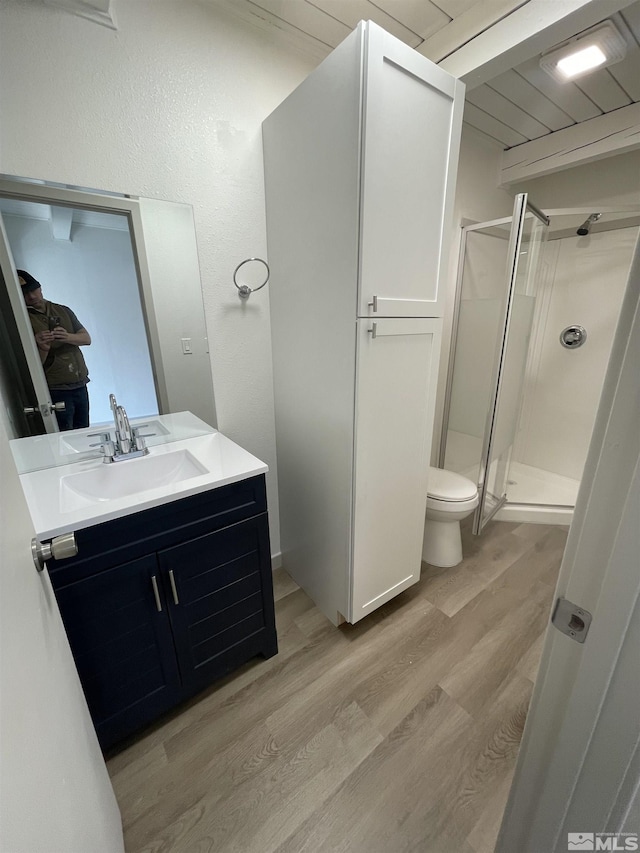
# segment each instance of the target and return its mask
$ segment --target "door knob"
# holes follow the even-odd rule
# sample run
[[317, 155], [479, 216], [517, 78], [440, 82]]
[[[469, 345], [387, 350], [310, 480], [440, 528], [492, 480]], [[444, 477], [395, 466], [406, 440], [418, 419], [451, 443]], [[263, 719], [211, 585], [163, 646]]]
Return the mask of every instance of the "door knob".
[[46, 416], [54, 412], [65, 411], [65, 402], [54, 403], [49, 402], [37, 407], [24, 407], [23, 410], [25, 414], [35, 414], [39, 412], [44, 416]]
[[36, 569], [40, 572], [44, 569], [46, 561], [53, 557], [58, 560], [67, 559], [78, 554], [78, 550], [74, 532], [70, 532], [56, 537], [49, 543], [41, 543], [34, 537], [31, 543], [32, 555]]

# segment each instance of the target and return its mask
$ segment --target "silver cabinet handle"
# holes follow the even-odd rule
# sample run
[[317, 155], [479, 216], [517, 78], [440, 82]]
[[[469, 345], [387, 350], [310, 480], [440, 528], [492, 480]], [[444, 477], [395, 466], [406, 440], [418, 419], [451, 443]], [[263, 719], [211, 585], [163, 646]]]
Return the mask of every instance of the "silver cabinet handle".
[[53, 557], [57, 560], [67, 559], [78, 554], [78, 550], [74, 531], [55, 537], [50, 543], [40, 544], [34, 536], [31, 543], [32, 555], [36, 569], [40, 573], [44, 568], [45, 562]]
[[174, 603], [177, 605], [179, 604], [179, 600], [175, 581], [174, 574], [173, 570], [169, 570], [169, 575], [172, 591]]
[[151, 580], [156, 604], [157, 611], [162, 613], [162, 608], [156, 576], [151, 576]]

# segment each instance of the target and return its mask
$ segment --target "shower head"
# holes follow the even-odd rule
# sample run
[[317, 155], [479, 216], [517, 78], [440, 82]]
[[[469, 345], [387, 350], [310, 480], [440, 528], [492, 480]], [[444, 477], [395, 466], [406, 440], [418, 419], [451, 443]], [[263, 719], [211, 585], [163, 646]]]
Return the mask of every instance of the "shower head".
[[577, 235], [581, 236], [585, 236], [589, 234], [592, 224], [600, 219], [602, 213], [592, 213], [585, 221], [577, 230]]

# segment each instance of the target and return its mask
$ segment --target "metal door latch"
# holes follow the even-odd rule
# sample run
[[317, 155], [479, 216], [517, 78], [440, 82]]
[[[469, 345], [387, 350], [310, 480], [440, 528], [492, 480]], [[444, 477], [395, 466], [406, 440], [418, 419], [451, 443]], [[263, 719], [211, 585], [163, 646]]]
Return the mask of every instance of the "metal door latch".
[[35, 537], [32, 539], [31, 546], [33, 561], [38, 572], [42, 572], [45, 566], [46, 561], [53, 557], [58, 560], [62, 559], [66, 559], [76, 555], [78, 550], [74, 532], [70, 532], [56, 537], [49, 543], [40, 543]]
[[584, 643], [592, 620], [592, 614], [564, 598], [559, 598], [556, 603], [552, 617], [551, 622], [558, 630], [580, 643]]

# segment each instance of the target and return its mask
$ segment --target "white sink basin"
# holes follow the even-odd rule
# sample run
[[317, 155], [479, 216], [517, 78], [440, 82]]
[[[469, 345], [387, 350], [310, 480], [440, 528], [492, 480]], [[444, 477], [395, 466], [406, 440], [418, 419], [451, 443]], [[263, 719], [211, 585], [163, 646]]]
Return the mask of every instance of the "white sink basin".
[[89, 505], [134, 495], [161, 487], [166, 487], [210, 472], [186, 448], [158, 455], [153, 455], [106, 464], [97, 463], [89, 469], [63, 476], [60, 480], [60, 507], [62, 512], [71, 512]]
[[[266, 473], [269, 466], [188, 412], [159, 416], [148, 423], [150, 427], [160, 420], [173, 440], [169, 443], [159, 437], [147, 456], [105, 464], [98, 457], [84, 458], [74, 453], [70, 458], [78, 461], [61, 464], [61, 457], [55, 456], [55, 464], [39, 464], [50, 460], [51, 444], [59, 448], [60, 434], [13, 440], [12, 447], [23, 467], [20, 477], [38, 539], [43, 542], [63, 533], [80, 530], [133, 514]], [[35, 451], [45, 448], [38, 456]], [[33, 465], [34, 454], [38, 464]]]

